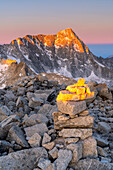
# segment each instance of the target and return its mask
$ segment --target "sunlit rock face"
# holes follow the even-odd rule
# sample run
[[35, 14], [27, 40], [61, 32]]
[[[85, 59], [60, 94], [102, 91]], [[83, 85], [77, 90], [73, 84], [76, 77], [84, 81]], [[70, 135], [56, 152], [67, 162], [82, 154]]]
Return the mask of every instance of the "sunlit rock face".
[[0, 61], [0, 89], [2, 89], [6, 87], [6, 86], [10, 86], [13, 85], [19, 80], [23, 77], [30, 75], [34, 74], [33, 73], [25, 63], [21, 62], [18, 65], [16, 61], [12, 60], [8, 60], [10, 59], [6, 60], [5, 60], [3, 64], [3, 60], [1, 63]]
[[82, 53], [88, 53], [88, 48], [79, 38], [72, 30], [70, 27], [69, 29], [63, 30], [59, 32], [55, 35], [41, 35], [41, 34], [36, 36], [32, 36], [26, 35], [25, 37], [21, 38], [17, 38], [17, 39], [12, 41], [11, 43], [12, 45], [17, 44], [18, 46], [23, 45], [27, 45], [29, 43], [35, 46], [38, 44], [40, 47], [42, 43], [45, 47], [46, 47], [63, 48], [61, 47], [66, 48], [66, 47], [70, 48], [74, 48], [75, 50], [76, 51]]
[[27, 35], [22, 38], [18, 38], [14, 40], [9, 44], [5, 45], [0, 45], [0, 57], [5, 59], [9, 59], [16, 60], [18, 64], [20, 61], [25, 62], [30, 69], [32, 69], [33, 72], [38, 73], [43, 73], [41, 72], [50, 73], [57, 73], [61, 74], [65, 76], [77, 78], [75, 77], [87, 77], [91, 75], [94, 75], [100, 78], [108, 79], [112, 79], [113, 77], [113, 62], [109, 59], [107, 59], [99, 58], [93, 55], [85, 44], [73, 31], [73, 30], [69, 28], [58, 32], [56, 35], [41, 35], [43, 34], [35, 35]]

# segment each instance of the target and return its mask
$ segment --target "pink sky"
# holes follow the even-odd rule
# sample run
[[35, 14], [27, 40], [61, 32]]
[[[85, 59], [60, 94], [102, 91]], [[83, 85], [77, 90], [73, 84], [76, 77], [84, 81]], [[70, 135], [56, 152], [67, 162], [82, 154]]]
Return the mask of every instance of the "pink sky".
[[17, 1], [13, 0], [7, 1], [9, 0], [5, 0], [0, 3], [0, 44], [9, 43], [14, 39], [18, 37], [22, 37], [28, 34], [36, 35], [41, 33], [44, 34], [55, 34], [59, 31], [68, 28], [72, 28], [75, 33], [87, 44], [106, 44], [113, 43], [113, 0], [95, 0], [94, 2], [90, 0], [82, 1], [84, 0], [69, 0], [71, 1], [65, 0], [47, 0], [49, 1], [43, 0], [40, 1], [36, 0], [24, 0]]

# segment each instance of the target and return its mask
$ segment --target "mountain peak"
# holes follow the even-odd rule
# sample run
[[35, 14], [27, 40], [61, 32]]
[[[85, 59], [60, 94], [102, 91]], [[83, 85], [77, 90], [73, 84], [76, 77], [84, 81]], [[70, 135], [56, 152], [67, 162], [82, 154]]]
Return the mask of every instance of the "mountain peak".
[[63, 30], [61, 30], [56, 34], [63, 33], [65, 34], [70, 33], [74, 33], [72, 29], [73, 28], [67, 28]]
[[83, 53], [87, 53], [87, 54], [89, 53], [89, 49], [88, 48], [83, 42], [74, 32], [71, 28], [68, 28], [60, 31], [55, 35], [45, 35], [41, 34], [37, 35], [26, 35], [25, 37], [21, 38], [17, 38], [17, 39], [12, 41], [11, 44], [13, 45], [17, 44], [20, 49], [20, 46], [25, 45], [25, 46], [29, 44], [35, 45], [35, 46], [39, 45], [39, 47], [42, 43], [43, 46], [50, 47], [61, 48], [70, 47], [74, 48], [76, 52]]

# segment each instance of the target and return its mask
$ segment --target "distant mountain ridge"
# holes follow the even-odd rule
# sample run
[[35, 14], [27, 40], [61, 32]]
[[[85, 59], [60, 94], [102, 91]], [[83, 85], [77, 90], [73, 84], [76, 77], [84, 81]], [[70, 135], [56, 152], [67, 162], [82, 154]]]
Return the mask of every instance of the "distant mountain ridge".
[[25, 37], [14, 40], [9, 44], [4, 45], [0, 45], [0, 57], [6, 59], [8, 58], [16, 60], [18, 62], [23, 61], [33, 72], [38, 73], [43, 73], [41, 72], [50, 73], [57, 73], [61, 74], [65, 76], [77, 78], [75, 77], [86, 77], [90, 76], [92, 72], [97, 76], [100, 78], [111, 79], [113, 78], [113, 62], [109, 59], [104, 59], [101, 57], [99, 58], [94, 55], [93, 54], [81, 39], [75, 34], [71, 28], [70, 28], [58, 32], [56, 35], [44, 35], [40, 34], [35, 36], [31, 35], [26, 35]]
[[113, 55], [108, 56], [110, 57], [106, 57], [109, 59], [113, 60]]

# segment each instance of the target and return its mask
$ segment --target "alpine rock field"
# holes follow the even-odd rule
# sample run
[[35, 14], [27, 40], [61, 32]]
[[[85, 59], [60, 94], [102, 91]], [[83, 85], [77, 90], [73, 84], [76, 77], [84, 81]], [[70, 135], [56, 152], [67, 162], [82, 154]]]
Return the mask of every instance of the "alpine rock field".
[[81, 170], [113, 170], [113, 80], [113, 62], [112, 57], [105, 59], [101, 57], [96, 57], [82, 40], [70, 28], [58, 32], [56, 35], [26, 35], [25, 37], [12, 40], [10, 44], [0, 45], [0, 170]]

